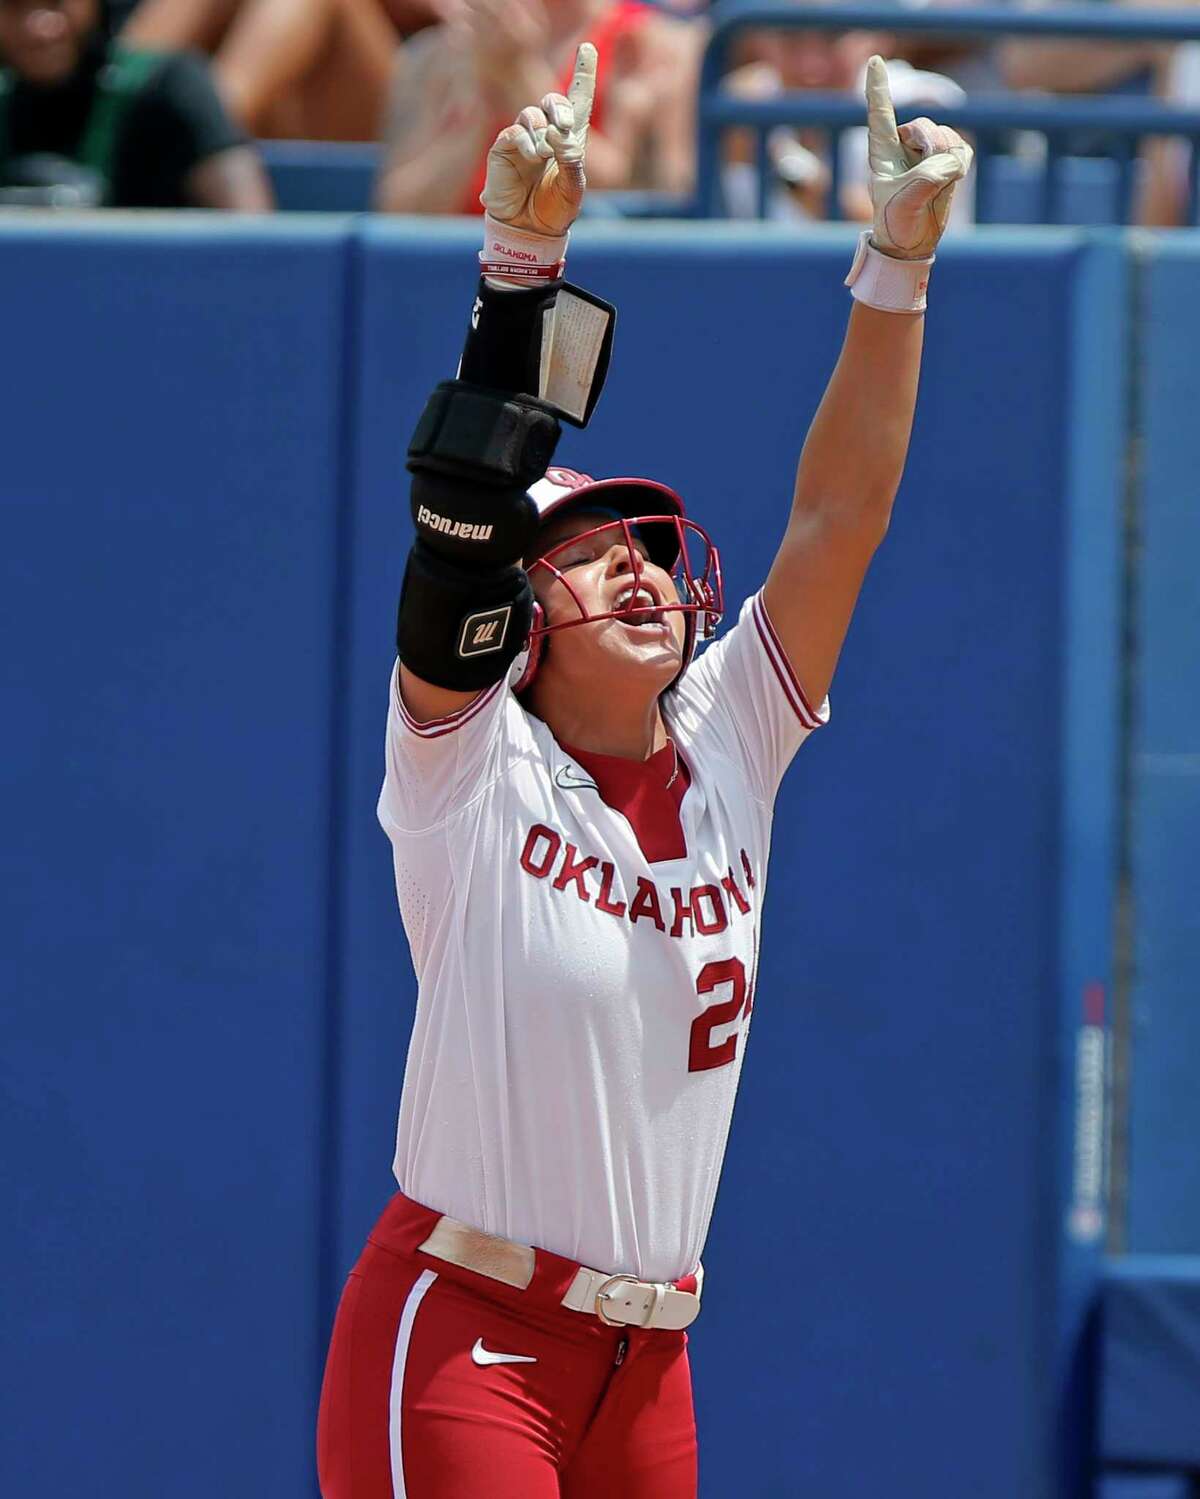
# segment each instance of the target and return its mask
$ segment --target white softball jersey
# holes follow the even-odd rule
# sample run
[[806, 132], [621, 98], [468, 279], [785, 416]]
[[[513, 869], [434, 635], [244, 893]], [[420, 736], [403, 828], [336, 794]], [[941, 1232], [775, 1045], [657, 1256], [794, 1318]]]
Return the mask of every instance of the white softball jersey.
[[829, 712], [810, 708], [767, 617], [760, 594], [753, 596], [732, 628], [702, 651], [662, 704], [668, 731], [686, 768], [684, 793], [667, 842], [601, 799], [597, 756], [572, 756], [502, 682], [450, 717], [420, 724], [406, 712], [393, 672], [380, 820], [393, 846], [397, 894], [419, 987], [399, 1116], [394, 1172], [407, 1197], [488, 1232], [552, 1251], [598, 1270], [668, 1281], [692, 1272], [700, 1260], [718, 1183], [752, 1011], [774, 796], [792, 755]]

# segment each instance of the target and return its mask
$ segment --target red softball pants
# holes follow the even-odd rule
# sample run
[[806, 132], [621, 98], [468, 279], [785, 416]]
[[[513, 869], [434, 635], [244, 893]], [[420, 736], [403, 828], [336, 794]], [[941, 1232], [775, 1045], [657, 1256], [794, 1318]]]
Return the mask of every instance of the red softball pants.
[[[379, 1220], [348, 1279], [338, 1308], [322, 1387], [317, 1441], [322, 1499], [589, 1499], [696, 1499], [696, 1439], [685, 1332], [616, 1327], [559, 1305], [579, 1266], [540, 1249], [529, 1288], [519, 1290], [419, 1251], [440, 1215], [396, 1194]], [[519, 1357], [522, 1361], [494, 1361], [496, 1354]]]

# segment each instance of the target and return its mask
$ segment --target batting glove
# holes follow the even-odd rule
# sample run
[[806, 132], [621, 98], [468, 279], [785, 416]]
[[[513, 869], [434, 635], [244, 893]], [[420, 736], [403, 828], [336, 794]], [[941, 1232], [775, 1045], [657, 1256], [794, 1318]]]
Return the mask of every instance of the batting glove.
[[882, 252], [899, 259], [925, 259], [932, 256], [946, 226], [955, 184], [967, 174], [973, 158], [972, 148], [953, 130], [922, 117], [898, 129], [884, 59], [874, 55], [868, 63], [866, 85], [870, 179], [869, 190], [874, 211], [873, 244]]
[[586, 183], [585, 168], [586, 141], [596, 86], [597, 52], [590, 42], [580, 44], [567, 95], [548, 93], [538, 106], [523, 108], [514, 123], [501, 131], [488, 154], [485, 186], [480, 199], [486, 211], [484, 250], [480, 258], [484, 274], [508, 283], [532, 284], [561, 277], [569, 228], [581, 210]]
[[885, 64], [877, 54], [868, 61], [866, 84], [868, 131], [869, 189], [874, 215], [873, 229], [862, 234], [846, 283], [855, 299], [885, 312], [912, 313], [925, 311], [929, 271], [949, 214], [955, 184], [968, 172], [974, 153], [956, 132], [923, 117], [898, 129]]

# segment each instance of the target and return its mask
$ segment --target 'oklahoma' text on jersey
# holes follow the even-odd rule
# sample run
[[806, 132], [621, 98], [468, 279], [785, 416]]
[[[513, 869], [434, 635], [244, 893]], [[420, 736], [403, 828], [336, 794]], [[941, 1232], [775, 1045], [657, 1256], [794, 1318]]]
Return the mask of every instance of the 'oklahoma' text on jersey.
[[398, 1125], [395, 1175], [408, 1197], [492, 1233], [550, 1250], [598, 1269], [666, 1281], [692, 1272], [699, 1261], [719, 1178], [751, 1013], [773, 801], [781, 776], [799, 745], [828, 715], [807, 704], [756, 594], [731, 630], [701, 653], [663, 703], [664, 721], [691, 778], [678, 810], [682, 852], [649, 860], [628, 817], [606, 804], [593, 777], [501, 683], [450, 717], [419, 725], [407, 714], [393, 676], [380, 820], [393, 845], [397, 893], [420, 988]]

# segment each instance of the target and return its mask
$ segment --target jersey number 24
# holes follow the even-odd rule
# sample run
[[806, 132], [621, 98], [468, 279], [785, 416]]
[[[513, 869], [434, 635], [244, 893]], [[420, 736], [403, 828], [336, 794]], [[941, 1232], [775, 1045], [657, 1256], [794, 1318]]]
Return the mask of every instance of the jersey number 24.
[[725, 985], [731, 986], [731, 996], [708, 1006], [694, 1021], [691, 1029], [689, 1053], [689, 1072], [695, 1072], [719, 1068], [732, 1062], [735, 1056], [740, 1027], [718, 1044], [713, 1044], [712, 1036], [716, 1029], [735, 1021], [743, 1014], [749, 1016], [753, 1002], [743, 963], [737, 957], [708, 963], [700, 971], [696, 984], [698, 994], [705, 995]]

